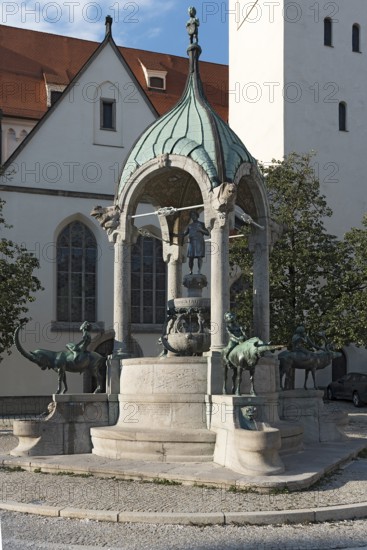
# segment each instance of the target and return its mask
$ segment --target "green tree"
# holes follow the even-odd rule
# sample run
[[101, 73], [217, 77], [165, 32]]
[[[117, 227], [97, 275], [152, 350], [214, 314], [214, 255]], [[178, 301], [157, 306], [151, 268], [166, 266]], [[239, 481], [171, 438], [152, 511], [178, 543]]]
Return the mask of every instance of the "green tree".
[[[324, 326], [323, 316], [328, 309], [327, 301], [335, 274], [335, 259], [338, 254], [338, 243], [335, 237], [327, 233], [324, 224], [325, 218], [330, 217], [332, 213], [328, 207], [324, 196], [320, 194], [320, 186], [312, 164], [313, 154], [299, 155], [293, 152], [281, 161], [272, 161], [271, 165], [262, 168], [269, 195], [272, 218], [285, 228], [283, 234], [275, 244], [270, 255], [270, 315], [271, 337], [273, 341], [288, 343], [297, 325], [304, 324], [311, 334]], [[245, 284], [249, 289], [239, 296], [237, 302], [241, 304], [239, 315], [245, 326], [252, 317], [252, 276], [251, 271], [252, 259], [245, 242], [233, 245], [232, 260], [239, 263], [244, 273]]]
[[338, 245], [337, 255], [335, 259], [333, 278], [328, 279], [328, 284], [323, 287], [325, 299], [329, 306], [325, 313], [325, 320], [329, 333], [337, 348], [349, 343], [367, 346], [367, 216], [364, 217], [361, 228], [352, 228]]
[[[16, 327], [19, 323], [28, 320], [25, 315], [28, 310], [28, 303], [34, 301], [33, 293], [42, 288], [39, 280], [33, 273], [35, 269], [39, 268], [39, 261], [34, 255], [30, 253], [22, 246], [6, 238], [2, 237], [0, 240], [0, 362], [3, 360], [2, 356], [6, 351], [9, 355], [13, 340], [13, 334]], [[11, 226], [6, 223], [3, 214], [4, 200], [0, 199], [0, 230], [9, 229]]]

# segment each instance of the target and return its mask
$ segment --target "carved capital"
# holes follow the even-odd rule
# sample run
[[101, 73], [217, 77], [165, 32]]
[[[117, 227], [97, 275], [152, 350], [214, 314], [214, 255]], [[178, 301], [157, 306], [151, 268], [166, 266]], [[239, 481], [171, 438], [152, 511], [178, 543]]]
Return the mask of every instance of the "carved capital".
[[237, 193], [237, 186], [233, 183], [223, 182], [221, 185], [213, 189], [211, 199], [211, 203], [214, 210], [218, 212], [229, 212], [234, 209]]
[[212, 222], [215, 223], [216, 221], [219, 227], [225, 227], [229, 215], [233, 210], [235, 205], [237, 192], [237, 186], [233, 183], [223, 182], [221, 185], [213, 189], [210, 197], [212, 213]]
[[182, 263], [183, 261], [183, 253], [182, 249], [179, 245], [174, 243], [170, 244], [166, 242], [163, 242], [163, 258], [164, 262], [173, 264], [177, 263]]

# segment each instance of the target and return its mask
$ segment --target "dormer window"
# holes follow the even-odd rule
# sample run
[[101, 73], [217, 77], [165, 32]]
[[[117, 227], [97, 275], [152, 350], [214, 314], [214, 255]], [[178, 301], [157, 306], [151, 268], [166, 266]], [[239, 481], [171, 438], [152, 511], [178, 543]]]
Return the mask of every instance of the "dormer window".
[[63, 92], [61, 91], [51, 91], [51, 107], [61, 96]]
[[155, 76], [153, 76], [149, 78], [149, 86], [150, 88], [165, 89], [165, 82], [164, 78]]
[[59, 99], [66, 87], [65, 85], [53, 84], [46, 84], [47, 100], [47, 107], [50, 107]]
[[[159, 63], [155, 63], [156, 67], [152, 68], [148, 68], [140, 59], [140, 63], [143, 70], [146, 82], [148, 88], [152, 90], [157, 90], [166, 91], [166, 79], [167, 71], [163, 70], [163, 66]], [[151, 61], [152, 65], [155, 61]], [[162, 67], [162, 70], [159, 68]]]

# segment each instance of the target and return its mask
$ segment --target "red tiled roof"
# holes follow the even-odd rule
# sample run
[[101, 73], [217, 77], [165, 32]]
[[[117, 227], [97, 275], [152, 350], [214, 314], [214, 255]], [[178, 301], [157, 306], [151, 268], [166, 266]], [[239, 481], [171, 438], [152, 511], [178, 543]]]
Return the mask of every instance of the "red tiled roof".
[[[5, 115], [40, 119], [47, 110], [45, 80], [49, 83], [67, 85], [96, 50], [99, 44], [95, 42], [6, 26], [0, 24], [0, 105]], [[168, 111], [180, 98], [185, 85], [188, 69], [188, 58], [130, 48], [118, 47], [119, 50], [156, 110], [161, 115]], [[228, 116], [228, 66], [203, 61], [200, 65], [200, 72], [208, 100], [221, 117], [227, 122]], [[166, 91], [148, 90], [140, 60], [147, 69], [167, 71], [166, 82]]]

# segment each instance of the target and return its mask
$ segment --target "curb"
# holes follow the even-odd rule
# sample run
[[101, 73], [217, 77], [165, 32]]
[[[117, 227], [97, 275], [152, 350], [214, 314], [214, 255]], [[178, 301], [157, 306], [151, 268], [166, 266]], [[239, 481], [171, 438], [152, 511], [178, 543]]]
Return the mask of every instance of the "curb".
[[70, 507], [62, 508], [44, 505], [20, 503], [14, 501], [0, 502], [0, 510], [52, 517], [57, 517], [119, 523], [142, 523], [175, 525], [193, 525], [197, 526], [216, 525], [266, 525], [277, 524], [316, 523], [328, 521], [336, 521], [358, 519], [363, 519], [367, 517], [367, 502], [355, 504], [306, 509], [273, 511], [216, 513], [199, 513], [131, 512], [112, 510], [101, 510], [74, 508]]

